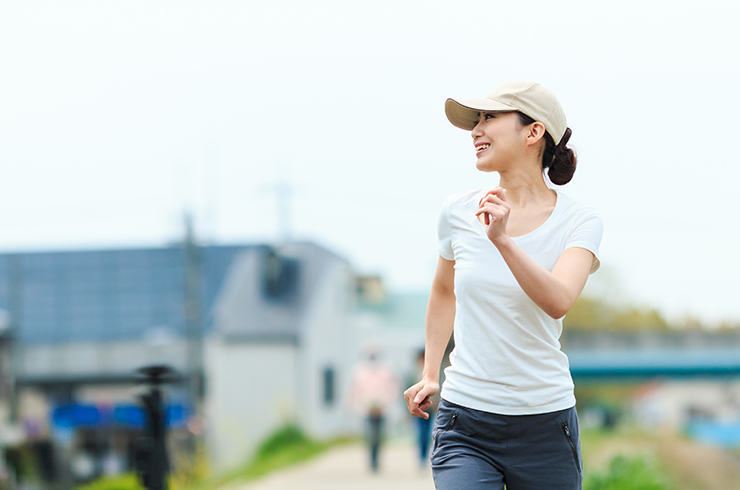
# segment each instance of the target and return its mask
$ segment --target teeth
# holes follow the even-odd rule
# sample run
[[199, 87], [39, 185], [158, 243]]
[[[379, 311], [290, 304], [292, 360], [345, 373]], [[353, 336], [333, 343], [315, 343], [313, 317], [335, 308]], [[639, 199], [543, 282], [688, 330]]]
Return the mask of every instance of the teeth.
[[488, 144], [482, 144], [484, 145], [480, 145], [477, 147], [478, 151], [484, 150], [491, 146]]

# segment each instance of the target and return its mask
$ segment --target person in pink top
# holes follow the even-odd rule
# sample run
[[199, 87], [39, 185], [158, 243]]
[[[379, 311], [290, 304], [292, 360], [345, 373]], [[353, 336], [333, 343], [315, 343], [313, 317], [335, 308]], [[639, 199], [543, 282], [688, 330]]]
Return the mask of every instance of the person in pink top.
[[380, 361], [377, 352], [373, 350], [369, 355], [367, 361], [363, 362], [356, 367], [352, 375], [348, 396], [350, 406], [367, 418], [371, 470], [376, 473], [379, 469], [379, 453], [382, 440], [384, 420], [386, 415], [392, 406], [398, 399], [401, 388], [400, 382], [394, 370], [387, 364]]

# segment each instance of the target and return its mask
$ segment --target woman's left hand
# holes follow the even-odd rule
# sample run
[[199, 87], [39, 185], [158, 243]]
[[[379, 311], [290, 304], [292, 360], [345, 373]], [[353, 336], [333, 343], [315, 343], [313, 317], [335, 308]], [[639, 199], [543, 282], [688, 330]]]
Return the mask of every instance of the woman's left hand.
[[494, 244], [506, 236], [506, 227], [511, 208], [506, 197], [506, 190], [501, 187], [497, 187], [485, 193], [487, 194], [479, 201], [479, 209], [476, 213], [477, 218], [483, 216], [483, 221], [487, 229], [487, 236]]

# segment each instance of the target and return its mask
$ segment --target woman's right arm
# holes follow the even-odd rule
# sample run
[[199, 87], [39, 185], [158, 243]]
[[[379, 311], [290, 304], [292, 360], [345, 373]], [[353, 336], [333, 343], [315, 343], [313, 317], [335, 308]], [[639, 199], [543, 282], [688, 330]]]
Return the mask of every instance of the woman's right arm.
[[454, 276], [454, 261], [439, 258], [431, 289], [426, 315], [425, 354], [425, 359], [422, 380], [403, 392], [410, 414], [427, 419], [430, 415], [423, 411], [431, 405], [431, 397], [439, 391], [439, 379], [441, 363], [447, 346], [453, 330], [455, 313]]

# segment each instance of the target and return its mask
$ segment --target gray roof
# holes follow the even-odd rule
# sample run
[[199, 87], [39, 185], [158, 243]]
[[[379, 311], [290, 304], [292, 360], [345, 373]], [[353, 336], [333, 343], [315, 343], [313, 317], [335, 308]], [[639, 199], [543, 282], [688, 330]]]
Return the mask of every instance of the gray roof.
[[[184, 335], [185, 283], [186, 258], [184, 246], [161, 248], [13, 253], [0, 254], [0, 308], [14, 313], [14, 333], [23, 343], [98, 342], [140, 339], [153, 333], [180, 337]], [[342, 260], [313, 244], [296, 244], [284, 247], [300, 260], [299, 272], [300, 288], [295, 289], [296, 297], [274, 298], [252, 295], [242, 309], [254, 320], [260, 319], [261, 328], [280, 334], [294, 333], [295, 321], [305, 308], [307, 291], [319, 275], [323, 264], [330, 260]], [[272, 249], [264, 245], [243, 245], [221, 246], [197, 246], [201, 267], [201, 299], [202, 323], [208, 328], [212, 307], [228, 273], [229, 280], [238, 282], [239, 273], [250, 275], [244, 281], [258, 283], [263, 272], [262, 260]], [[231, 270], [233, 259], [240, 256], [238, 271]], [[244, 330], [235, 326], [236, 331]]]
[[[311, 243], [294, 243], [279, 248], [279, 257], [270, 259], [264, 250], [247, 250], [236, 256], [233, 266], [225, 280], [213, 312], [212, 329], [215, 334], [231, 340], [258, 342], [298, 342], [309, 308], [313, 306], [320, 289], [321, 280], [332, 265], [340, 265], [349, 268], [346, 261], [326, 250]], [[269, 277], [270, 260], [276, 260], [274, 278], [280, 284], [271, 294], [267, 289], [266, 283]]]

